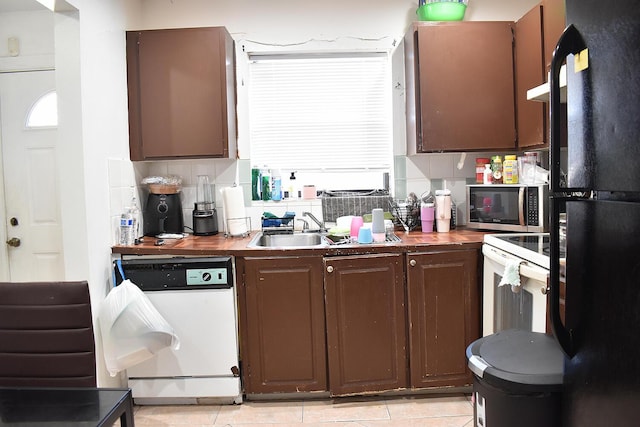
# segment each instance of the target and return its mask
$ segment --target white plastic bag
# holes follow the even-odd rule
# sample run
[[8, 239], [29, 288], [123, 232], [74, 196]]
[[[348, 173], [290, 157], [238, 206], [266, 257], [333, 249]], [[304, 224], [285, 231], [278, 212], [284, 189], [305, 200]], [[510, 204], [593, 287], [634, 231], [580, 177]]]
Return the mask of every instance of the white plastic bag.
[[99, 314], [99, 320], [106, 366], [111, 376], [115, 376], [119, 372], [153, 357], [157, 352], [169, 346], [176, 350], [180, 347], [180, 340], [172, 328], [152, 304], [146, 295], [137, 286], [127, 279], [111, 290], [103, 302]]

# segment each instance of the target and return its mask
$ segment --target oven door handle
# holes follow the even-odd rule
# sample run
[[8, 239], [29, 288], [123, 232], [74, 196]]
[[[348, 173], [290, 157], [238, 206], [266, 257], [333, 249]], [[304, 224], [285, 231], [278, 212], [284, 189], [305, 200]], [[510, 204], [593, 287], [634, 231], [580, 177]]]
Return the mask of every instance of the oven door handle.
[[[531, 267], [524, 259], [520, 265], [519, 272], [520, 276], [537, 281], [542, 282], [546, 284], [548, 280], [548, 272], [546, 269], [539, 267]], [[505, 265], [508, 258], [505, 254], [485, 245], [483, 245], [482, 251], [484, 256], [490, 260], [495, 262], [503, 266]]]

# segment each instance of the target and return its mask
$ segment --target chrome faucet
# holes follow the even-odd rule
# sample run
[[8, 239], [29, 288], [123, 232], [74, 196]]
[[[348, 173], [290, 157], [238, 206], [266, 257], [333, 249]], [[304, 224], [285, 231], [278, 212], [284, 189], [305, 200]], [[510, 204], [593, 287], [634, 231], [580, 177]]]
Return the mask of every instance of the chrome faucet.
[[327, 231], [325, 226], [324, 222], [317, 219], [312, 213], [308, 212], [302, 212], [303, 217], [304, 216], [307, 216], [314, 222], [318, 225], [319, 229], [320, 232], [324, 232]]

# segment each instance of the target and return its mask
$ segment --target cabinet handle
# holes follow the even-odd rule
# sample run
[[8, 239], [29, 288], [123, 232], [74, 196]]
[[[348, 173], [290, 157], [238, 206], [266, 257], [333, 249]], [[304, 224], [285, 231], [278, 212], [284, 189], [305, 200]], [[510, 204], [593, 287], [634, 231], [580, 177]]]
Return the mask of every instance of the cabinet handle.
[[327, 266], [327, 269], [326, 269], [328, 273], [332, 273], [334, 270], [333, 266]]
[[410, 265], [410, 266], [414, 267], [418, 264], [417, 263], [415, 259], [411, 259], [409, 263]]

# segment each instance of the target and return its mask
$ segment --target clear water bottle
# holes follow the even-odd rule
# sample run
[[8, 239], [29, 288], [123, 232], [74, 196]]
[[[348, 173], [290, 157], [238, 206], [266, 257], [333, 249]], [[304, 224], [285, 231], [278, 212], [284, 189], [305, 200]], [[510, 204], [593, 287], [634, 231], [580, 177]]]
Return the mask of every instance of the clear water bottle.
[[141, 213], [137, 203], [137, 198], [136, 200], [135, 194], [132, 198], [131, 207], [129, 207], [129, 213], [131, 214], [133, 221], [133, 234], [134, 244], [136, 239], [138, 239], [141, 235], [140, 231], [141, 229]]
[[133, 216], [128, 208], [121, 216], [120, 220], [119, 233], [119, 245], [132, 245], [135, 243], [134, 228], [134, 220]]

